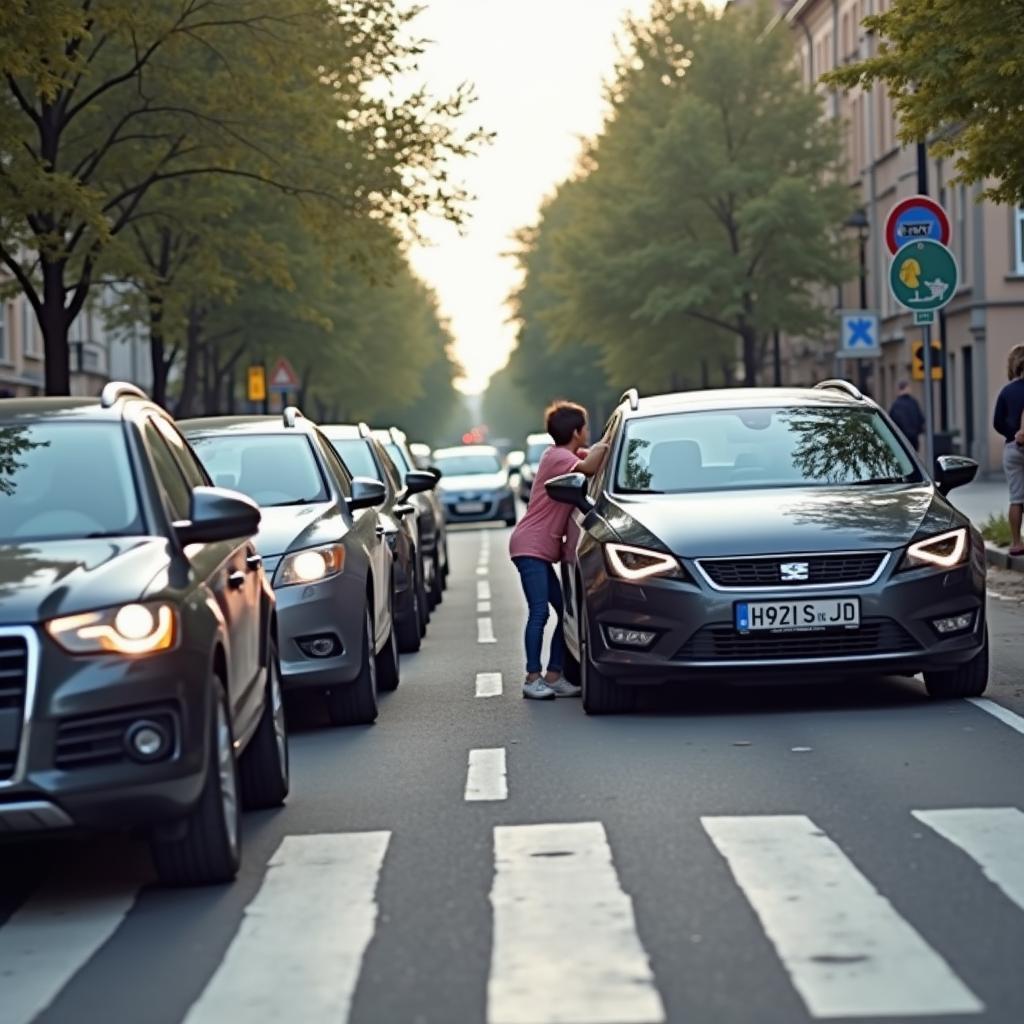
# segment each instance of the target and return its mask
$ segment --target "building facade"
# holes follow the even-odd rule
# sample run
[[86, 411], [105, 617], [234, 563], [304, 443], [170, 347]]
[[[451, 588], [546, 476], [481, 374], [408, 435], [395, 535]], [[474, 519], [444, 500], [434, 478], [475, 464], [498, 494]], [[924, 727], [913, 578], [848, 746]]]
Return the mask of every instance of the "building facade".
[[[838, 93], [820, 84], [820, 76], [836, 67], [874, 54], [879, 40], [862, 26], [865, 17], [885, 10], [892, 0], [795, 0], [779, 18], [793, 33], [804, 81], [819, 90], [826, 113], [842, 123], [850, 185], [864, 211], [864, 266], [867, 306], [881, 315], [882, 357], [870, 365], [835, 365], [839, 325], [829, 343], [798, 338], [784, 339], [788, 357], [784, 362], [793, 383], [805, 383], [837, 370], [852, 380], [861, 379], [876, 400], [887, 406], [895, 396], [898, 381], [911, 378], [912, 344], [922, 339], [922, 329], [891, 298], [887, 284], [889, 254], [883, 235], [887, 213], [899, 201], [920, 192], [920, 185], [946, 208], [952, 227], [950, 246], [961, 267], [960, 289], [932, 331], [944, 343], [944, 380], [933, 385], [937, 426], [949, 434], [955, 449], [977, 459], [985, 472], [1000, 467], [1002, 443], [989, 425], [996, 392], [1005, 383], [1008, 349], [1024, 340], [1024, 211], [981, 200], [982, 187], [953, 184], [953, 167], [926, 156], [919, 167], [918, 147], [900, 144], [891, 99], [884, 85]], [[860, 308], [860, 280], [853, 280], [834, 297], [837, 308]], [[922, 402], [924, 382], [911, 382]]]

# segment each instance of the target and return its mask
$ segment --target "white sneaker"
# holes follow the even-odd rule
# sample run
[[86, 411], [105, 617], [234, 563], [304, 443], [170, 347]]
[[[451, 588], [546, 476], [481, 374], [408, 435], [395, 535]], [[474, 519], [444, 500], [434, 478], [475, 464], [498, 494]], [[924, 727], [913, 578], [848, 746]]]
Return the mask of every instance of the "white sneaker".
[[541, 678], [535, 679], [537, 680], [524, 682], [522, 692], [524, 698], [538, 700], [551, 700], [556, 698], [556, 692]]
[[561, 677], [553, 683], [545, 683], [551, 689], [556, 697], [580, 697], [581, 693], [581, 687], [573, 684], [564, 677]]

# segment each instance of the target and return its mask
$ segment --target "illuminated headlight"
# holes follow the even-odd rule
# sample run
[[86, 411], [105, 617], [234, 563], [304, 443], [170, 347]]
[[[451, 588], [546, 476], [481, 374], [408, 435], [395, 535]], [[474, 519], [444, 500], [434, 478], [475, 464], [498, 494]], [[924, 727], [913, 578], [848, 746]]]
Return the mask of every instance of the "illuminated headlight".
[[287, 555], [282, 560], [275, 574], [274, 585], [279, 586], [314, 583], [337, 575], [343, 572], [345, 564], [345, 547], [340, 544], [332, 544], [298, 551]]
[[940, 635], [947, 635], [965, 632], [973, 628], [975, 620], [975, 612], [971, 611], [957, 615], [933, 620], [933, 626]]
[[57, 618], [46, 623], [46, 630], [59, 645], [72, 654], [112, 653], [126, 655], [145, 655], [169, 649], [175, 645], [178, 632], [178, 617], [173, 607], [163, 603], [133, 603], [114, 608]]
[[634, 581], [655, 577], [685, 579], [686, 575], [676, 558], [671, 555], [648, 549], [613, 543], [607, 543], [604, 548], [607, 566], [611, 574], [620, 578]]
[[901, 570], [932, 566], [945, 569], [956, 567], [966, 562], [969, 554], [968, 532], [967, 528], [955, 529], [912, 544], [908, 548], [900, 566]]

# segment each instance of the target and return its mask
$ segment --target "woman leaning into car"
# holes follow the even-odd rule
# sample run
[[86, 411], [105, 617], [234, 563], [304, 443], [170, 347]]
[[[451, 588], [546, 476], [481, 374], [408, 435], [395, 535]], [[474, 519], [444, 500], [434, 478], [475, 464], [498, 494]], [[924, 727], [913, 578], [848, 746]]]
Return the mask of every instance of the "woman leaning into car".
[[1011, 349], [1008, 359], [1008, 374], [1009, 382], [1001, 391], [996, 402], [993, 421], [995, 430], [1005, 438], [1003, 465], [1009, 489], [1009, 521], [1011, 533], [1010, 555], [1024, 555], [1024, 541], [1022, 537], [1022, 521], [1024, 517], [1024, 344], [1018, 344]]

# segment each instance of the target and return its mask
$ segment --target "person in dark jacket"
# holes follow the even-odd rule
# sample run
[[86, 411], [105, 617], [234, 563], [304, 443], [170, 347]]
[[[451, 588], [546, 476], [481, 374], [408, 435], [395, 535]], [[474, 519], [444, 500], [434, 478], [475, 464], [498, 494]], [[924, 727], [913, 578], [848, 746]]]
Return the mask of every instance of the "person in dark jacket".
[[926, 425], [924, 416], [918, 402], [910, 392], [910, 385], [905, 379], [898, 383], [898, 394], [889, 411], [889, 415], [911, 443], [915, 450], [919, 450], [920, 437]]
[[1010, 555], [1024, 555], [1024, 543], [1022, 539], [1022, 521], [1024, 517], [1024, 344], [1018, 344], [1011, 349], [1008, 360], [1008, 373], [1009, 383], [1003, 387], [997, 398], [992, 425], [1004, 439], [1003, 465], [1009, 489], [1009, 522], [1011, 533]]

